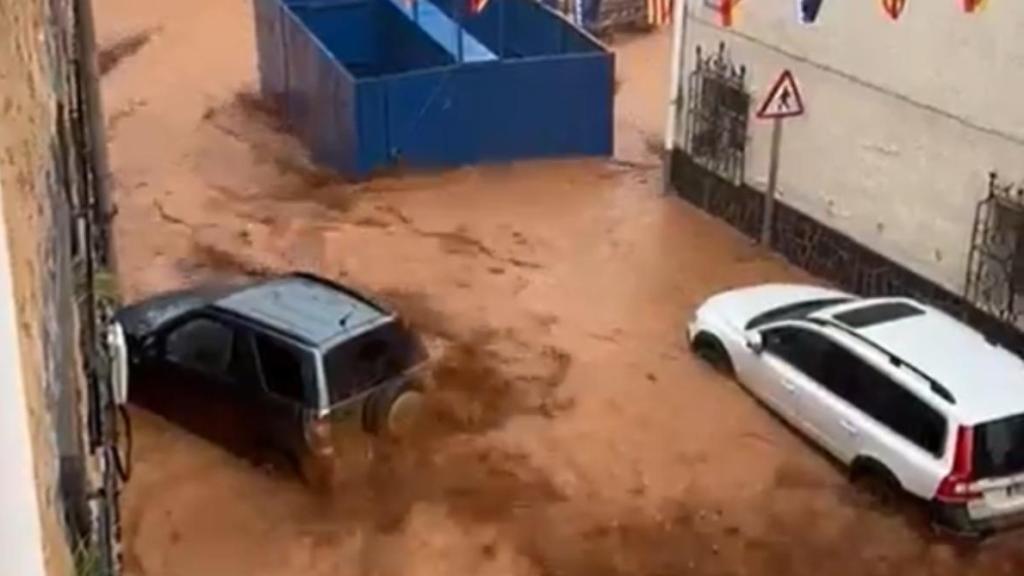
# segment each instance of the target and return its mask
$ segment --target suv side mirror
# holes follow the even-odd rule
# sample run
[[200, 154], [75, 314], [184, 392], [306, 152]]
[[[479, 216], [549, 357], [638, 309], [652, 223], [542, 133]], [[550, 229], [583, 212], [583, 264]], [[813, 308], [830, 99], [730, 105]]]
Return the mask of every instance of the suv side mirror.
[[128, 399], [128, 373], [129, 353], [123, 329], [119, 323], [115, 321], [108, 324], [106, 337], [111, 364], [111, 371], [110, 376], [113, 400], [116, 405], [124, 405]]
[[759, 354], [763, 352], [765, 348], [764, 340], [760, 332], [751, 331], [745, 333], [745, 341], [748, 348], [756, 354]]

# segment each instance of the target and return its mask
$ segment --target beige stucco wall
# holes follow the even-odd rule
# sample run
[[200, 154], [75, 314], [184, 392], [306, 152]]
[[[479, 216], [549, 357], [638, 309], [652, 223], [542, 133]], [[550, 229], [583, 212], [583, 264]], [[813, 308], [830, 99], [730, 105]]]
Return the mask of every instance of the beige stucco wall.
[[[779, 188], [783, 201], [958, 293], [962, 291], [975, 205], [986, 194], [987, 173], [994, 169], [1012, 179], [1024, 177], [1024, 110], [1020, 94], [1024, 84], [1024, 42], [1019, 42], [1024, 26], [1024, 3], [992, 2], [981, 14], [965, 15], [958, 0], [910, 0], [900, 21], [890, 21], [876, 1], [825, 0], [816, 25], [799, 24], [793, 0], [741, 0], [733, 28], [721, 30], [716, 14], [700, 0], [691, 0], [684, 59], [687, 71], [692, 69], [696, 44], [712, 49], [724, 40], [735, 62], [746, 65], [755, 97], [759, 102], [781, 70], [788, 68], [796, 75], [808, 110], [804, 117], [785, 121]], [[760, 189], [766, 188], [771, 123], [753, 119], [746, 168], [748, 182]]]
[[3, 191], [3, 214], [10, 254], [10, 272], [13, 279], [22, 373], [31, 442], [33, 471], [36, 479], [43, 551], [47, 574], [64, 576], [73, 573], [57, 495], [57, 451], [46, 391], [43, 339], [43, 294], [47, 260], [45, 242], [51, 226], [46, 191], [46, 171], [50, 164], [49, 149], [52, 137], [53, 95], [44, 45], [42, 2], [27, 0], [2, 0], [0, 4], [0, 187]]

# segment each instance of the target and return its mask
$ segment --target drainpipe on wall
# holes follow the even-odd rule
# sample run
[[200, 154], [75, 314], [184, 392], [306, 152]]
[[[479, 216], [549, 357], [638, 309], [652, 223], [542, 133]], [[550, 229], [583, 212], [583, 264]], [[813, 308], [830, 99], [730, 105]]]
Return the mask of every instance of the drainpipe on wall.
[[670, 76], [667, 118], [664, 141], [663, 167], [663, 191], [667, 193], [671, 188], [671, 163], [676, 134], [678, 127], [678, 116], [683, 104], [683, 91], [680, 83], [683, 76], [685, 37], [687, 27], [688, 11], [687, 0], [676, 0], [673, 4], [673, 37], [669, 76]]
[[[92, 454], [98, 457], [98, 467], [101, 477], [91, 502], [94, 523], [93, 542], [98, 548], [100, 566], [104, 574], [115, 576], [121, 574], [119, 497], [121, 486], [127, 479], [127, 463], [122, 461], [117, 451], [118, 437], [118, 408], [113, 404], [109, 364], [110, 351], [107, 347], [105, 338], [108, 315], [117, 304], [117, 264], [112, 222], [115, 210], [111, 197], [110, 175], [101, 95], [92, 0], [77, 0], [74, 20], [76, 60], [75, 73], [79, 89], [76, 95], [81, 121], [78, 128], [85, 148], [82, 171], [86, 178], [79, 208], [84, 211], [85, 255], [87, 284], [84, 289], [85, 307], [81, 311], [80, 318], [91, 341], [84, 353], [94, 355], [88, 380], [90, 444]], [[107, 274], [106, 292], [98, 284], [98, 274]]]
[[78, 57], [80, 64], [77, 69], [78, 81], [84, 89], [82, 106], [86, 122], [86, 128], [88, 168], [95, 202], [96, 217], [95, 221], [101, 229], [101, 236], [105, 249], [103, 266], [115, 279], [117, 270], [112, 227], [112, 220], [115, 215], [114, 205], [111, 199], [109, 162], [107, 157], [105, 129], [100, 88], [95, 33], [94, 15], [91, 0], [79, 0], [76, 4], [79, 8], [75, 19]]

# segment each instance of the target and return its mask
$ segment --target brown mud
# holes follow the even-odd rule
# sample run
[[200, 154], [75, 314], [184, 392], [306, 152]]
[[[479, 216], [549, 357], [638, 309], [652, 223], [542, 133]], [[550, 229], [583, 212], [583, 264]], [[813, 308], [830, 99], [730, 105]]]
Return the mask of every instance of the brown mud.
[[161, 32], [102, 79], [108, 119], [118, 214], [115, 222], [124, 293], [134, 299], [182, 284], [223, 277], [260, 277], [292, 269], [308, 269], [381, 297], [428, 335], [436, 362], [425, 415], [413, 436], [385, 442], [354, 433], [340, 438], [342, 477], [329, 496], [308, 491], [291, 473], [252, 465], [145, 412], [136, 411], [135, 474], [124, 496], [125, 543], [130, 576], [276, 575], [309, 576], [329, 574], [535, 576], [702, 575], [1019, 575], [1024, 569], [1021, 534], [1011, 533], [980, 545], [955, 545], [931, 534], [915, 513], [883, 508], [862, 498], [837, 469], [738, 389], [692, 358], [680, 341], [685, 320], [699, 301], [716, 291], [752, 282], [812, 280], [722, 225], [662, 192], [657, 148], [663, 127], [669, 39], [664, 31], [617, 45], [616, 159], [567, 160], [469, 168], [437, 173], [387, 174], [366, 183], [350, 183], [310, 164], [300, 144], [283, 132], [272, 107], [257, 99], [251, 4], [246, 0], [185, 0], [157, 3], [132, 0], [97, 0], [101, 46], [149, 29]]

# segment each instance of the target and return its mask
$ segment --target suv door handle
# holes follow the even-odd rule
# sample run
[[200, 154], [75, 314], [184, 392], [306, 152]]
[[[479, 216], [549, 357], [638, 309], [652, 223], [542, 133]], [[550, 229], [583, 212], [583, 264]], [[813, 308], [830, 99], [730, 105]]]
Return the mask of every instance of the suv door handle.
[[846, 419], [840, 419], [840, 426], [847, 432], [851, 435], [855, 436], [859, 434], [857, 427]]
[[782, 384], [783, 386], [788, 392], [793, 393], [796, 391], [796, 385], [787, 379], [783, 379]]

